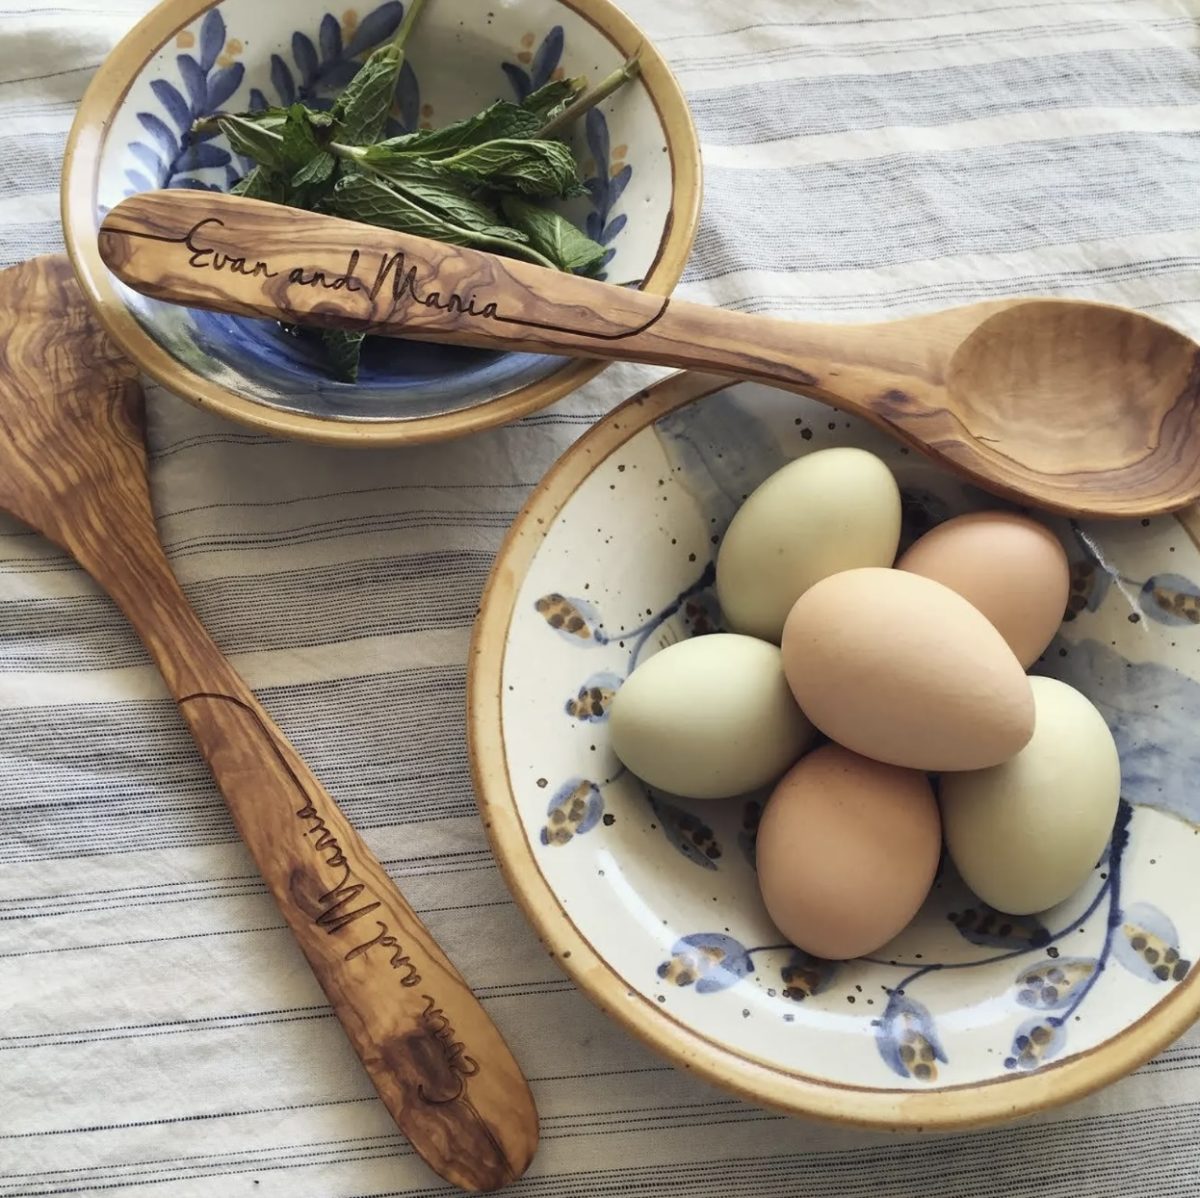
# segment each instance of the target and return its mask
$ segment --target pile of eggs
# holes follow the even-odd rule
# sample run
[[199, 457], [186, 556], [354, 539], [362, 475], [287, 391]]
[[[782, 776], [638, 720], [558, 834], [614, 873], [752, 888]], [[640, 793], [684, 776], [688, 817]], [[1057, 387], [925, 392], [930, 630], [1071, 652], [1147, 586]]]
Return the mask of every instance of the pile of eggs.
[[[966, 884], [987, 904], [1010, 915], [1040, 912], [1068, 898], [1089, 876], [1109, 837], [1119, 803], [1120, 765], [1109, 727], [1087, 698], [1062, 682], [1026, 674], [1057, 632], [1069, 594], [1069, 566], [1056, 535], [1031, 518], [1002, 511], [977, 512], [952, 519], [926, 533], [896, 561], [901, 529], [900, 489], [884, 461], [862, 449], [832, 448], [795, 460], [766, 479], [739, 508], [722, 542], [717, 561], [717, 595], [730, 630], [672, 644], [639, 664], [617, 693], [610, 716], [612, 750], [629, 770], [655, 789], [693, 799], [726, 799], [774, 785], [757, 834], [757, 876], [765, 908], [787, 940], [816, 956], [841, 960], [875, 952], [909, 924], [933, 885], [943, 844]], [[819, 732], [828, 741], [809, 751]]]

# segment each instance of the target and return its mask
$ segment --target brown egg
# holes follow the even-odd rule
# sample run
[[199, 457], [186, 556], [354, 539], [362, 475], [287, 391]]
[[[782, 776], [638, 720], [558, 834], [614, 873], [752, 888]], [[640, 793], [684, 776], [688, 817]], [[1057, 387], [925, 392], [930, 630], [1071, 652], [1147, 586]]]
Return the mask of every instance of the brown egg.
[[760, 890], [769, 915], [788, 941], [817, 956], [837, 960], [870, 954], [896, 936], [913, 918], [932, 886], [940, 854], [941, 830], [937, 804], [926, 775], [864, 758], [836, 745], [826, 745], [803, 758], [778, 782], [763, 813], [757, 837], [757, 867]]
[[1047, 527], [1025, 516], [997, 511], [968, 513], [940, 524], [915, 542], [896, 563], [898, 568], [934, 579], [958, 593], [986, 616], [1001, 633], [1024, 668], [1032, 665], [1046, 648], [1062, 622], [1070, 587], [1068, 558], [1059, 540]]
[[1034, 699], [1028, 677], [999, 632], [978, 610], [947, 586], [913, 573], [887, 568], [859, 568], [822, 579], [797, 600], [786, 621], [781, 644], [784, 671], [795, 698], [810, 721], [831, 739], [855, 752], [894, 765], [930, 771], [977, 769], [1003, 762], [1021, 750], [1034, 733]]

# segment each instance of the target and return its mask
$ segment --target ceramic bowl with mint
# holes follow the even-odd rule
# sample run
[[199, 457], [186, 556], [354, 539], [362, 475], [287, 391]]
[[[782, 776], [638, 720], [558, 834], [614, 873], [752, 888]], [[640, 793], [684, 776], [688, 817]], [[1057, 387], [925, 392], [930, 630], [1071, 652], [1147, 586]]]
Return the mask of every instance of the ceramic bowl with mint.
[[348, 445], [418, 444], [508, 422], [559, 399], [601, 370], [602, 363], [546, 355], [503, 353], [384, 338], [357, 339], [165, 304], [128, 290], [108, 273], [98, 257], [95, 232], [105, 212], [129, 194], [164, 187], [239, 192], [278, 203], [283, 223], [290, 207], [309, 208], [666, 294], [677, 284], [695, 233], [701, 192], [698, 143], [685, 101], [667, 66], [638, 28], [606, 0], [525, 0], [490, 7], [475, 0], [399, 0], [334, 11], [322, 0], [297, 0], [285, 6], [249, 0], [165, 0], [128, 34], [100, 68], [79, 109], [63, 168], [63, 211], [67, 245], [85, 290], [111, 335], [145, 372], [175, 393], [250, 426], [282, 436]]

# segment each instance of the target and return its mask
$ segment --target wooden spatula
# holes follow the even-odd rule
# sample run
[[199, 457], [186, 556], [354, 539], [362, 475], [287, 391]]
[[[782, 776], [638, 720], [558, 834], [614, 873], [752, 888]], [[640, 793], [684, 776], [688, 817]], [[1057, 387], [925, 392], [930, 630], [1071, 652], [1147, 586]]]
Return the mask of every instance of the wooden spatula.
[[250, 851], [386, 1107], [417, 1151], [441, 1177], [467, 1190], [495, 1189], [523, 1174], [537, 1145], [537, 1116], [529, 1088], [504, 1039], [456, 970], [337, 807], [208, 636], [175, 579], [159, 543], [150, 502], [141, 425], [142, 397], [134, 365], [122, 358], [95, 322], [65, 257], [43, 257], [0, 272], [0, 504], [73, 555], [122, 608], [156, 662], [210, 767]]

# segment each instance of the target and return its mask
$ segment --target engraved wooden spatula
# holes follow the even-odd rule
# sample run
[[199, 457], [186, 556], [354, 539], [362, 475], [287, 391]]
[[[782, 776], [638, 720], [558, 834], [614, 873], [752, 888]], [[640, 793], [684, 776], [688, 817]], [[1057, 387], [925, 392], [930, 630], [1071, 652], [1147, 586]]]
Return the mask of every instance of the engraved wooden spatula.
[[66, 257], [43, 257], [0, 272], [0, 504], [73, 555], [124, 611], [157, 664], [210, 767], [250, 851], [385, 1105], [414, 1148], [440, 1176], [467, 1190], [495, 1189], [523, 1174], [537, 1145], [537, 1116], [529, 1088], [506, 1043], [464, 981], [337, 807], [208, 636], [178, 585], [159, 543], [150, 502], [136, 367], [122, 357], [95, 322]]
[[1196, 343], [1172, 328], [1138, 312], [1104, 304], [1052, 299], [1006, 299], [879, 324], [831, 325], [792, 322], [689, 304], [362, 224], [211, 192], [174, 190], [140, 194], [118, 203], [102, 224], [99, 249], [107, 265], [129, 286], [164, 300], [247, 315], [437, 341], [680, 366], [759, 380], [810, 394], [869, 421], [991, 491], [1074, 516], [1145, 516], [1175, 510], [1200, 498], [1200, 362]]

